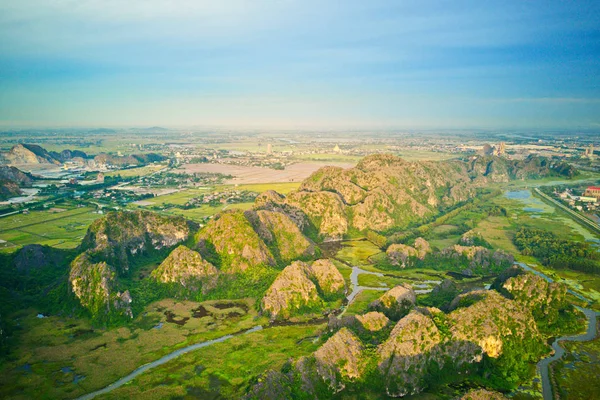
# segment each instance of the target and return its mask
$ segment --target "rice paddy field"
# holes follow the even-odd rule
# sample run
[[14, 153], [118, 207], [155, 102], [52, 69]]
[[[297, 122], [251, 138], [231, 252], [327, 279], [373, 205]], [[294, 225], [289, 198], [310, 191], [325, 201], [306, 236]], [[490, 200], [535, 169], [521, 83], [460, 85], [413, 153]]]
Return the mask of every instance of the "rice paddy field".
[[0, 246], [0, 251], [14, 251], [25, 245], [32, 244], [41, 244], [63, 249], [71, 249], [77, 247], [80, 243], [91, 223], [102, 216], [89, 207], [78, 208], [71, 205], [60, 205], [60, 207], [39, 211], [31, 211], [27, 214], [14, 214], [0, 219], [0, 240], [4, 241]]

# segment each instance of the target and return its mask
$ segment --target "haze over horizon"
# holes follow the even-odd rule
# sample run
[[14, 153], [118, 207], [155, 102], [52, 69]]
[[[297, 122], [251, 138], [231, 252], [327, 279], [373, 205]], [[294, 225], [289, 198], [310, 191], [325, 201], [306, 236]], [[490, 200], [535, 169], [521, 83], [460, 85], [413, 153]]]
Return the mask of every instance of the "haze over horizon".
[[302, 128], [600, 128], [600, 2], [527, 1], [454, 2], [436, 1], [400, 2], [393, 1], [231, 0], [219, 2], [195, 1], [116, 1], [26, 0], [0, 3], [0, 127], [39, 126], [171, 126], [214, 125], [231, 127]]

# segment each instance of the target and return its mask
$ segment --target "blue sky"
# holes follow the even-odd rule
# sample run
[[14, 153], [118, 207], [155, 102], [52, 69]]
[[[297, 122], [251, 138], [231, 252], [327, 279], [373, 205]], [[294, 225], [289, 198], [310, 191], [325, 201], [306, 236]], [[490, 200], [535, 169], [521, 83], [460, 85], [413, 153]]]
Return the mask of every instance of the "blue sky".
[[500, 1], [260, 0], [170, 1], [148, 0], [11, 0], [0, 2], [0, 126], [210, 126], [282, 128], [600, 128], [600, 1]]

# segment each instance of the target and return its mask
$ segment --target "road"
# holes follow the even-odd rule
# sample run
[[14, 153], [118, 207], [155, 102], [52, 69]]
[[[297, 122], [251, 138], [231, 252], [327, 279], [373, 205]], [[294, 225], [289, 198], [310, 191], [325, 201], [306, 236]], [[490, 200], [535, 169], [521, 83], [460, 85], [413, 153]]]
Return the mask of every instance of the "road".
[[573, 210], [566, 206], [560, 202], [543, 193], [538, 187], [534, 188], [535, 193], [544, 199], [550, 202], [569, 214], [569, 215], [573, 217], [579, 222], [583, 223], [587, 227], [592, 228], [596, 233], [600, 233], [600, 225], [596, 223], [588, 218]]

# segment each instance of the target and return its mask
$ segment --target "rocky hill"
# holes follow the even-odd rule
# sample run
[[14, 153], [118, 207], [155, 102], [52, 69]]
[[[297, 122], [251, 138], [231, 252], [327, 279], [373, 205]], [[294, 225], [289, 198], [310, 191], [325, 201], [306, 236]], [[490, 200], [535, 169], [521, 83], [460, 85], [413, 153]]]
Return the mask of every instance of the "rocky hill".
[[[121, 211], [109, 213], [95, 222], [89, 227], [86, 235], [79, 248], [80, 254], [71, 264], [70, 269], [69, 283], [71, 290], [84, 308], [88, 309], [94, 317], [102, 317], [114, 313], [133, 316], [130, 305], [132, 298], [128, 291], [117, 291], [121, 283], [120, 279], [130, 275], [130, 269], [134, 258], [156, 256], [176, 245], [185, 241], [190, 237], [195, 225], [179, 217], [166, 217], [147, 211]], [[162, 269], [168, 277], [168, 269], [166, 264]], [[179, 275], [184, 275], [180, 268]]]
[[88, 252], [95, 259], [106, 262], [115, 267], [120, 274], [127, 273], [133, 257], [150, 254], [157, 251], [167, 249], [187, 240], [196, 226], [181, 217], [166, 217], [153, 212], [137, 210], [139, 211], [127, 211], [111, 212], [104, 217], [95, 221], [88, 229], [87, 233], [81, 244], [80, 249]]
[[184, 245], [180, 245], [172, 251], [169, 255], [156, 269], [152, 271], [151, 276], [158, 281], [164, 283], [178, 283], [191, 290], [196, 291], [200, 289], [204, 293], [208, 292], [216, 286], [219, 272], [214, 265], [203, 259], [199, 253], [190, 249]]
[[272, 319], [283, 318], [288, 318], [302, 312], [312, 312], [319, 311], [324, 305], [325, 301], [341, 297], [345, 294], [346, 288], [344, 278], [334, 265], [328, 260], [317, 260], [310, 265], [303, 262], [297, 261], [286, 267], [277, 277], [264, 296], [261, 305], [263, 311], [270, 315]]
[[397, 320], [406, 314], [414, 305], [416, 301], [416, 295], [411, 286], [402, 284], [395, 287], [386, 292], [380, 297], [369, 305], [369, 308], [383, 313], [389, 318], [393, 320]]
[[[387, 337], [381, 337], [381, 328], [388, 324], [387, 318], [379, 313], [370, 313], [360, 316], [330, 317], [329, 329], [340, 329], [311, 356], [301, 358], [281, 372], [272, 371], [249, 392], [248, 398], [278, 398], [274, 397], [259, 397], [271, 393], [286, 393], [289, 398], [304, 392], [312, 398], [328, 398], [351, 387], [350, 395], [355, 390], [368, 390], [373, 394], [384, 392], [391, 397], [401, 397], [422, 392], [436, 379], [452, 379], [457, 383], [474, 374], [484, 374], [486, 378], [493, 374], [496, 383], [503, 381], [514, 384], [529, 374], [530, 366], [549, 350], [536, 326], [536, 322], [528, 305], [515, 299], [509, 299], [494, 290], [472, 292], [458, 296], [453, 303], [452, 312], [444, 313], [438, 309], [413, 307], [409, 313], [398, 320]], [[481, 389], [465, 394], [465, 399], [504, 398], [499, 394]], [[403, 298], [412, 298], [410, 287], [402, 287]], [[374, 351], [366, 351], [366, 340], [376, 345]], [[368, 321], [367, 325], [357, 326], [361, 321]], [[526, 274], [524, 280], [528, 281], [533, 276]], [[335, 323], [346, 320], [350, 323]]]
[[492, 287], [502, 293], [531, 310], [536, 320], [543, 320], [546, 324], [551, 325], [558, 320], [560, 312], [568, 308], [568, 303], [566, 299], [567, 290], [565, 286], [554, 282], [550, 283], [543, 278], [534, 274], [528, 273], [519, 267], [515, 266], [505, 271], [497, 278]]
[[247, 218], [243, 211], [237, 210], [229, 210], [215, 216], [196, 236], [198, 247], [205, 257], [219, 266], [222, 271], [229, 273], [243, 272], [249, 268], [262, 265], [274, 266], [277, 262], [268, 247]]
[[94, 316], [98, 316], [107, 315], [112, 312], [122, 313], [130, 317], [133, 317], [130, 304], [132, 300], [128, 291], [122, 293], [116, 291], [117, 283], [117, 271], [105, 262], [100, 262], [94, 263], [91, 259], [89, 253], [84, 252], [71, 263], [71, 269], [69, 277], [70, 286], [73, 293], [84, 307]]
[[294, 260], [313, 258], [317, 253], [316, 247], [302, 232], [298, 225], [283, 209], [271, 209], [259, 208], [255, 210], [230, 210], [217, 215], [196, 235], [197, 246], [202, 255], [221, 269], [220, 270], [229, 273], [239, 273], [256, 266], [266, 266], [285, 265]]
[[11, 150], [3, 155], [3, 157], [8, 164], [13, 165], [22, 165], [45, 164], [53, 164], [57, 165], [60, 164], [50, 153], [40, 146], [31, 144], [17, 144], [11, 148]]
[[0, 166], [0, 201], [16, 196], [21, 195], [21, 187], [30, 187], [33, 181], [32, 177], [16, 168], [11, 166]]
[[288, 204], [301, 209], [318, 229], [322, 239], [335, 240], [341, 238], [351, 228], [362, 230], [385, 231], [393, 228], [397, 229], [436, 215], [443, 209], [469, 199], [475, 194], [476, 189], [488, 183], [560, 174], [564, 172], [562, 163], [538, 157], [530, 157], [524, 160], [515, 161], [497, 157], [475, 157], [465, 161], [457, 160], [438, 162], [409, 162], [392, 155], [375, 155], [365, 157], [353, 168], [345, 170], [337, 167], [324, 167], [314, 173], [302, 183], [298, 191], [290, 193], [287, 197], [269, 195], [269, 201]]

